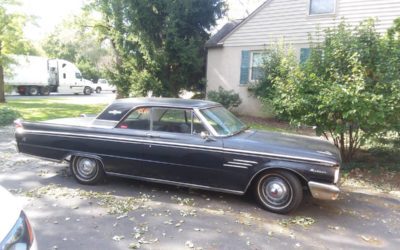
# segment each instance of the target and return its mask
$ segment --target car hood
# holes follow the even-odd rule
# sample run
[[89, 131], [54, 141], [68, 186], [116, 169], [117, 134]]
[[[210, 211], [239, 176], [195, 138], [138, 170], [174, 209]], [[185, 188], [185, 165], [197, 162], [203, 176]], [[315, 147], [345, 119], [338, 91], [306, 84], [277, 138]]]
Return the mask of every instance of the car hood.
[[261, 153], [273, 157], [320, 162], [326, 164], [332, 164], [330, 165], [340, 164], [341, 160], [340, 154], [337, 148], [333, 144], [326, 140], [316, 137], [305, 136], [283, 133], [262, 131], [252, 130], [248, 130], [244, 132], [230, 137], [224, 140], [224, 147], [239, 150], [255, 152]]
[[5, 238], [15, 224], [19, 217], [22, 209], [22, 206], [15, 197], [11, 196], [13, 195], [7, 191], [7, 190], [0, 186], [0, 203], [2, 204], [0, 207], [0, 242]]

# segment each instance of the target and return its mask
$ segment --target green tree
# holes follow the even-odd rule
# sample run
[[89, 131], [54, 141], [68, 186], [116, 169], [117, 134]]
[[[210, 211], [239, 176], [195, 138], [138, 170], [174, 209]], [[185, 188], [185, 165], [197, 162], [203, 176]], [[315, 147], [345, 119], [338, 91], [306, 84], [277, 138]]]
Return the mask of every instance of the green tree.
[[42, 47], [48, 57], [64, 59], [74, 63], [80, 70], [84, 78], [96, 80], [104, 75], [103, 74], [104, 63], [110, 56], [110, 50], [105, 46], [101, 42], [93, 31], [92, 27], [88, 27], [85, 23], [90, 22], [91, 17], [84, 14], [70, 18], [69, 18], [61, 23], [62, 24], [56, 26], [53, 32], [46, 37], [42, 43]]
[[23, 32], [23, 28], [27, 22], [27, 18], [26, 16], [8, 11], [8, 7], [14, 6], [18, 3], [12, 0], [0, 0], [0, 103], [5, 103], [4, 88], [4, 76], [9, 64], [13, 62], [12, 57], [11, 59], [10, 54], [24, 54], [32, 50], [29, 42], [24, 38]]
[[130, 91], [134, 95], [144, 95], [151, 90], [155, 95], [172, 96], [177, 96], [182, 89], [196, 89], [204, 87], [205, 63], [206, 52], [203, 46], [209, 37], [208, 31], [224, 13], [225, 7], [223, 0], [188, 0], [184, 1], [176, 0], [151, 0], [147, 1], [133, 0], [96, 0], [87, 8], [98, 11], [102, 14], [102, 20], [95, 27], [104, 38], [110, 40], [115, 53], [114, 67], [109, 72], [113, 81], [124, 95], [128, 95]]
[[395, 27], [384, 36], [380, 35], [375, 29], [374, 21], [368, 20], [353, 28], [343, 23], [333, 28], [324, 31], [325, 40], [321, 43], [315, 44], [311, 43], [312, 51], [310, 57], [305, 63], [298, 65], [294, 53], [279, 49], [266, 50], [265, 70], [266, 76], [264, 80], [254, 86], [253, 90], [256, 95], [272, 103], [278, 115], [298, 125], [303, 124], [317, 127], [317, 134], [322, 134], [331, 139], [340, 150], [344, 160], [349, 162], [366, 137], [397, 128], [400, 121], [398, 114], [400, 110], [400, 68], [399, 37]]

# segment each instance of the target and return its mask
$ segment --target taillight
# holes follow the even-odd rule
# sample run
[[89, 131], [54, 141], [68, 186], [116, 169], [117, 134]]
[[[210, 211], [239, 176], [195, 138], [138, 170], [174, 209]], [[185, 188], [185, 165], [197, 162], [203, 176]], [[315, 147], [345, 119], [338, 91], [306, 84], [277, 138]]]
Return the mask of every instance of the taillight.
[[24, 212], [21, 212], [20, 216], [17, 221], [8, 234], [3, 240], [0, 244], [0, 249], [3, 250], [24, 249], [29, 250], [33, 244], [34, 240], [34, 236], [33, 231], [29, 222]]
[[28, 235], [29, 245], [30, 247], [33, 243], [34, 239], [34, 235], [33, 230], [29, 221], [27, 217], [24, 213], [25, 212], [21, 212], [24, 214], [25, 223]]
[[20, 133], [23, 132], [24, 128], [23, 127], [22, 121], [19, 119], [18, 119], [14, 121], [14, 124], [16, 133]]

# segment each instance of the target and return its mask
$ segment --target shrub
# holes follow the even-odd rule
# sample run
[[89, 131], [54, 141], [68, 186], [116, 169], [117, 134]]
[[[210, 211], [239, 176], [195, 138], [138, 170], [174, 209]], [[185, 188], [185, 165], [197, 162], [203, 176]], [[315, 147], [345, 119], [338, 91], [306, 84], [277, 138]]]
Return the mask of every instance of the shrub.
[[20, 113], [14, 110], [7, 107], [0, 107], [0, 126], [3, 126], [12, 124], [14, 120], [21, 117]]
[[209, 91], [207, 95], [207, 99], [221, 104], [226, 108], [230, 110], [239, 106], [242, 102], [242, 101], [239, 95], [232, 90], [225, 90], [221, 87], [219, 87], [218, 91]]
[[[322, 134], [327, 138], [331, 138], [340, 150], [344, 160], [349, 161], [365, 140], [369, 137], [382, 132], [398, 129], [399, 124], [400, 100], [400, 35], [393, 35], [381, 36], [375, 29], [374, 22], [369, 20], [352, 29], [343, 22], [337, 27], [325, 30], [325, 39], [322, 43], [316, 44], [311, 43], [311, 56], [304, 64], [298, 65], [292, 53], [273, 53], [266, 51], [266, 57], [278, 57], [273, 60], [266, 60], [265, 71], [270, 74], [269, 78], [259, 82], [260, 86], [255, 85], [257, 96], [271, 101], [277, 114], [287, 119], [296, 125], [317, 126], [317, 133]], [[393, 28], [391, 32], [400, 33]]]

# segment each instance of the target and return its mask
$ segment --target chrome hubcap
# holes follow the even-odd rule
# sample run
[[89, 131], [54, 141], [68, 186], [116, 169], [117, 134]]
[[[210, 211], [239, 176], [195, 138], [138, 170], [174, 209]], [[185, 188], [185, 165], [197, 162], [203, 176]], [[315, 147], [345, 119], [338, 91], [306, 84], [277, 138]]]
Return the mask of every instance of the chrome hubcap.
[[77, 171], [79, 175], [85, 178], [89, 178], [93, 177], [96, 173], [97, 168], [97, 164], [95, 160], [87, 158], [80, 158], [77, 164]]
[[278, 177], [270, 177], [265, 180], [263, 187], [263, 190], [264, 196], [267, 202], [272, 205], [277, 206], [281, 206], [285, 205], [290, 198], [290, 193], [289, 188], [286, 182], [282, 179]]

